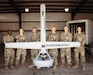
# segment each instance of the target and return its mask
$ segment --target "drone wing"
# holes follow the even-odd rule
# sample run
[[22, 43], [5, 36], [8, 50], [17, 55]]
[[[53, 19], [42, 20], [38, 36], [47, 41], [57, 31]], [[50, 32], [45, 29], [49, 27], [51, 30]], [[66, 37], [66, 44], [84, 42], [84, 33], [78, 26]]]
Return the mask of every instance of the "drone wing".
[[30, 49], [41, 49], [41, 42], [13, 42], [11, 43], [5, 43], [5, 48], [17, 48]]
[[80, 46], [80, 42], [46, 42], [46, 49], [59, 48], [64, 48], [75, 47], [79, 47]]

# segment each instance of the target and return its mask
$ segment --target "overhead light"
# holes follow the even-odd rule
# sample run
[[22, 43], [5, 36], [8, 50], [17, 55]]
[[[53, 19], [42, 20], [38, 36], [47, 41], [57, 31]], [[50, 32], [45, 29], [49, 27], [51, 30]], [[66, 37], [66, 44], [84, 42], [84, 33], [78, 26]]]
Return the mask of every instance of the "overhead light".
[[29, 8], [25, 8], [25, 12], [29, 12]]
[[67, 12], [69, 11], [69, 8], [66, 8], [64, 9], [66, 13]]

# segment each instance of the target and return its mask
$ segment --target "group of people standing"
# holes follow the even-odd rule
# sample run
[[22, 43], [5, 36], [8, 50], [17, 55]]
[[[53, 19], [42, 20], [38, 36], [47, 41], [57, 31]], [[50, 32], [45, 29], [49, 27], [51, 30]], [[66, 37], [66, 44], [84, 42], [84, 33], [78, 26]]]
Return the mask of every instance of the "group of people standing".
[[[65, 25], [64, 28], [64, 32], [63, 32], [59, 35], [56, 31], [56, 27], [54, 26], [52, 26], [51, 31], [47, 36], [46, 39], [48, 41], [58, 41], [67, 42], [71, 42], [72, 40], [78, 42], [80, 42], [80, 46], [75, 48], [74, 47], [74, 52], [75, 66], [73, 66], [73, 68], [78, 68], [79, 66], [79, 55], [80, 53], [80, 57], [81, 61], [80, 59], [81, 64], [80, 65], [82, 68], [82, 70], [85, 70], [85, 61], [86, 63], [85, 54], [85, 49], [84, 49], [86, 37], [85, 38], [85, 33], [82, 32], [82, 28], [81, 27], [77, 27], [77, 32], [73, 37], [72, 35], [69, 31], [68, 29], [69, 29], [67, 25]], [[23, 67], [26, 59], [27, 52], [26, 49], [17, 49], [16, 54], [16, 59], [15, 56], [15, 51], [14, 49], [6, 48], [5, 49], [4, 53], [5, 61], [5, 69], [9, 69], [9, 67], [10, 65], [10, 68], [14, 68], [13, 61], [14, 63], [14, 59], [15, 59], [15, 63], [17, 70], [18, 68], [19, 62], [20, 60], [21, 55], [22, 57], [22, 61], [21, 59], [22, 65]], [[61, 60], [61, 65], [62, 67], [66, 65], [66, 60], [67, 62], [67, 67], [70, 68], [72, 67], [72, 62], [71, 53], [71, 48], [62, 48], [61, 50], [60, 48]], [[56, 69], [58, 64], [58, 59], [57, 61], [58, 53], [58, 49], [49, 49], [48, 52], [50, 55], [54, 60], [53, 69]], [[35, 27], [32, 28], [32, 33], [30, 34], [31, 36], [29, 38], [29, 42], [33, 42], [40, 41], [40, 35], [37, 31], [37, 28]], [[24, 42], [28, 41], [27, 38], [24, 33], [24, 31], [22, 28], [19, 30], [19, 34], [15, 37], [16, 38], [16, 42]], [[3, 41], [4, 39], [4, 43], [9, 42], [14, 42], [14, 38], [12, 35], [12, 31], [10, 30], [9, 29], [6, 36], [4, 36]], [[30, 51], [31, 53], [31, 59], [37, 56], [37, 55], [39, 51], [40, 50], [34, 50], [36, 49]], [[28, 67], [30, 68], [34, 67], [34, 63], [32, 61], [32, 64]]]
[[[26, 49], [20, 48], [19, 47], [16, 51], [16, 53], [15, 55], [15, 50], [11, 48], [5, 48], [4, 54], [5, 60], [5, 69], [8, 70], [10, 66], [11, 69], [14, 68], [14, 60], [15, 62], [16, 69], [20, 68], [19, 67], [19, 65], [20, 59], [23, 67], [26, 59], [27, 52]], [[28, 40], [25, 34], [24, 35], [24, 31], [21, 27], [19, 30], [19, 34], [14, 38], [12, 34], [12, 31], [10, 30], [7, 31], [7, 35], [5, 35], [3, 39], [4, 43], [13, 42], [14, 42], [14, 39], [16, 39], [16, 42], [27, 42]], [[37, 29], [34, 27], [33, 27], [31, 35], [29, 39], [29, 43], [31, 41], [32, 42], [36, 41], [40, 41], [40, 36], [38, 32], [37, 34]], [[31, 58], [35, 57], [38, 53], [38, 51], [36, 50], [31, 50]], [[33, 67], [33, 63], [31, 66]], [[16, 55], [16, 59], [15, 56]]]
[[[59, 36], [56, 32], [56, 28], [54, 25], [51, 29], [51, 33], [47, 36], [47, 41], [58, 41], [67, 42], [71, 42], [72, 40], [78, 42], [80, 42], [80, 47], [76, 47], [74, 50], [74, 56], [75, 62], [75, 66], [72, 67], [74, 68], [78, 68], [79, 66], [79, 55], [80, 53], [80, 57], [81, 61], [80, 59], [81, 64], [80, 65], [82, 68], [82, 70], [85, 70], [85, 61], [86, 63], [85, 54], [85, 46], [84, 48], [85, 45], [86, 37], [85, 33], [82, 32], [82, 28], [81, 27], [77, 27], [77, 31], [75, 35], [73, 37], [72, 35], [69, 31], [69, 29], [67, 25], [65, 25], [64, 28], [64, 32], [62, 32]], [[61, 65], [62, 67], [66, 65], [66, 60], [67, 62], [67, 67], [70, 68], [71, 68], [72, 64], [71, 52], [71, 48], [62, 48], [60, 49], [61, 59]], [[51, 49], [53, 50], [49, 50], [49, 54], [53, 57], [54, 61], [54, 64], [53, 69], [56, 69], [58, 64], [57, 58], [58, 54], [58, 50], [56, 49]]]

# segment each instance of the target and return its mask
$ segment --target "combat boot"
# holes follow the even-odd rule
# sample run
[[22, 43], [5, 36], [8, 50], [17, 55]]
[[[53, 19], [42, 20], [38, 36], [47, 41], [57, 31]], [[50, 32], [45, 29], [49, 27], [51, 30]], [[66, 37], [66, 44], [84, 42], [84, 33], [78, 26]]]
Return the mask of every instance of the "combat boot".
[[53, 66], [53, 70], [57, 69], [57, 66]]
[[10, 65], [10, 69], [14, 69], [14, 66], [12, 65]]
[[16, 65], [16, 70], [18, 70], [18, 65]]
[[25, 67], [25, 65], [26, 64], [22, 63], [22, 67]]
[[74, 68], [72, 69], [78, 68], [80, 66], [76, 65], [72, 67]]
[[71, 64], [70, 66], [68, 63], [67, 68], [71, 68]]
[[5, 66], [5, 70], [9, 70], [9, 67], [7, 66]]
[[83, 65], [82, 68], [83, 71], [85, 71], [85, 65]]
[[61, 67], [65, 67], [65, 64], [61, 64]]
[[33, 68], [35, 66], [33, 64], [29, 66], [29, 68]]

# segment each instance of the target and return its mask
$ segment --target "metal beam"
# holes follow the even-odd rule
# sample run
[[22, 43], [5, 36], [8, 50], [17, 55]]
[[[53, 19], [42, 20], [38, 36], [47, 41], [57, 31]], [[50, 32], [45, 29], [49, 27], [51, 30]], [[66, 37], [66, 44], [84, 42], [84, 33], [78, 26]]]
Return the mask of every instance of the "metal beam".
[[21, 28], [21, 12], [19, 8], [18, 10], [18, 8], [14, 2], [12, 1], [14, 0], [8, 0], [11, 5], [12, 6], [19, 17], [19, 28]]
[[55, 0], [57, 1], [51, 0], [42, 0], [44, 1], [40, 0], [42, 1], [38, 0], [36, 0], [32, 1], [34, 0], [30, 1], [32, 0], [26, 1], [27, 0], [23, 1], [17, 1], [15, 0], [16, 3], [40, 3], [38, 4], [43, 3], [79, 3], [79, 1], [65, 1], [59, 0], [61, 1]]
[[20, 11], [16, 5], [13, 1], [14, 0], [9, 0], [10, 5], [13, 7], [16, 12], [17, 12], [18, 16], [20, 15]]
[[79, 6], [78, 4], [76, 8], [72, 10], [71, 15], [72, 13], [72, 20], [73, 20], [75, 16], [79, 11], [83, 5], [88, 1], [86, 0], [81, 0], [79, 4]]
[[21, 12], [19, 15], [19, 29], [22, 28], [21, 22], [22, 24]]

